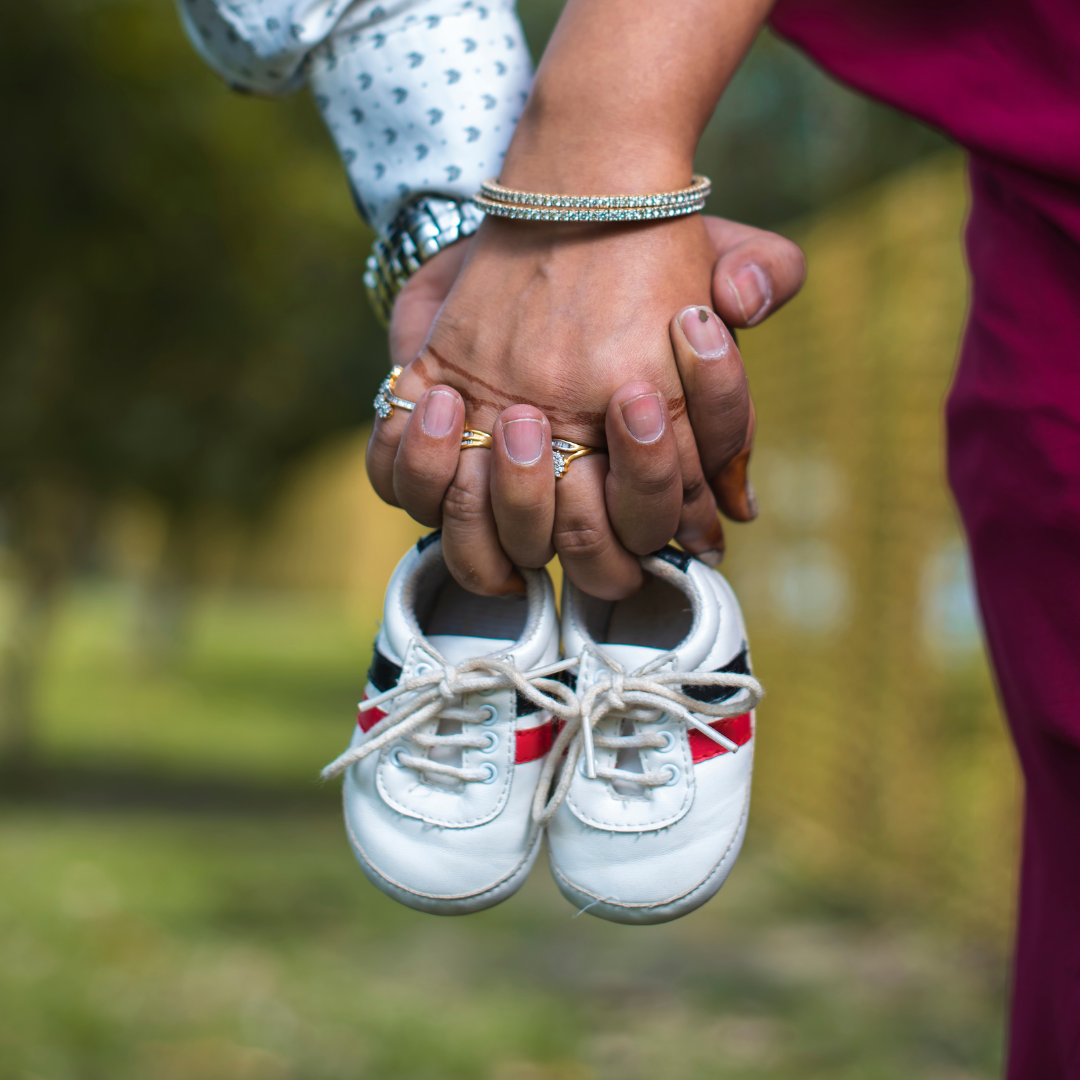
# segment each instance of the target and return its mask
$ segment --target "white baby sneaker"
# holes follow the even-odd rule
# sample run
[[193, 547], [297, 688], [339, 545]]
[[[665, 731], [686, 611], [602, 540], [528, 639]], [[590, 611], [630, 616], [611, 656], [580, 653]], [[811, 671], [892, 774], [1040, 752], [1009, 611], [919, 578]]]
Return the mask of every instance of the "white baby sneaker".
[[326, 777], [344, 774], [345, 820], [352, 846], [366, 876], [382, 891], [412, 908], [438, 914], [463, 914], [487, 908], [509, 897], [525, 881], [541, 844], [541, 829], [530, 813], [543, 761], [553, 741], [553, 713], [568, 719], [577, 713], [572, 691], [548, 676], [568, 666], [559, 660], [558, 620], [552, 583], [545, 570], [522, 570], [527, 596], [488, 599], [464, 591], [448, 574], [437, 533], [421, 540], [401, 561], [390, 580], [365, 695], [350, 748], [323, 772]]
[[[550, 862], [560, 890], [578, 907], [608, 920], [626, 923], [659, 923], [685, 915], [710, 899], [723, 884], [739, 852], [747, 822], [753, 757], [754, 709], [763, 692], [751, 674], [745, 628], [736, 597], [722, 576], [686, 554], [671, 547], [641, 560], [648, 577], [645, 587], [629, 599], [613, 603], [594, 599], [568, 583], [564, 586], [562, 622], [564, 652], [580, 658], [576, 681], [581, 715], [565, 725], [549, 758], [536, 799], [535, 818], [546, 822]], [[551, 782], [557, 777], [555, 791], [547, 802]]]

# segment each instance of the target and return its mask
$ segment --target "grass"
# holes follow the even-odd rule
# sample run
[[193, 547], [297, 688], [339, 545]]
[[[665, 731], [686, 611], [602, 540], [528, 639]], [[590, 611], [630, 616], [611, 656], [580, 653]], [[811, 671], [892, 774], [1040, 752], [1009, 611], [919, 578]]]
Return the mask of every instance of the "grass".
[[284, 596], [223, 597], [201, 609], [190, 658], [179, 673], [140, 672], [125, 647], [126, 605], [118, 589], [82, 589], [69, 606], [43, 693], [45, 780], [0, 803], [0, 1080], [654, 1080], [788, 1080], [963, 1080], [997, 1073], [1004, 978], [1001, 957], [910, 920], [844, 903], [842, 883], [827, 895], [792, 876], [752, 831], [742, 862], [719, 897], [696, 914], [663, 927], [629, 928], [574, 914], [540, 865], [521, 894], [491, 912], [444, 920], [401, 908], [367, 884], [348, 852], [333, 793], [313, 782], [318, 767], [345, 744], [371, 633], [328, 601]]

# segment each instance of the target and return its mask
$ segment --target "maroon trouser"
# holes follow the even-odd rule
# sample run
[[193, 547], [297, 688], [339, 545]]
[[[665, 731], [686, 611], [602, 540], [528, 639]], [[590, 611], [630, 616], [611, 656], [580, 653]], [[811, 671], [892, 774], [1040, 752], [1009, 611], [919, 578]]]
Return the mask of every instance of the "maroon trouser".
[[1008, 1073], [1009, 1080], [1078, 1080], [1080, 1076], [1080, 246], [1058, 220], [1043, 215], [1009, 170], [974, 161], [971, 169], [973, 202], [966, 240], [975, 283], [970, 320], [947, 410], [949, 474], [967, 532], [989, 649], [1026, 782], [1020, 900]]

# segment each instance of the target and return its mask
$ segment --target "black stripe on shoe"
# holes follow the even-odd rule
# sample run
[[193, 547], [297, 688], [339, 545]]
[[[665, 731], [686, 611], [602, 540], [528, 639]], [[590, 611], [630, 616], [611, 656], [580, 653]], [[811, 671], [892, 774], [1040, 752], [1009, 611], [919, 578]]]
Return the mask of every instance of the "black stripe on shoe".
[[653, 553], [653, 557], [661, 559], [667, 562], [683, 572], [687, 572], [692, 556], [684, 551], [669, 545]]
[[[516, 698], [516, 715], [519, 717], [533, 714], [539, 711], [542, 707], [517, 691]], [[565, 669], [548, 677], [562, 683], [573, 690], [576, 684], [576, 676], [569, 671]]]
[[[741, 688], [736, 687], [684, 685], [681, 689], [684, 694], [696, 700], [706, 703], [716, 703], [728, 700], [740, 692]], [[751, 674], [748, 657], [748, 651], [745, 643], [742, 650], [729, 662], [717, 670], [717, 672], [739, 674]]]
[[416, 545], [418, 553], [423, 551], [441, 537], [441, 528], [433, 532], [426, 535], [419, 540]]
[[368, 681], [381, 693], [390, 689], [398, 683], [402, 674], [402, 667], [392, 661], [376, 649], [368, 673]]

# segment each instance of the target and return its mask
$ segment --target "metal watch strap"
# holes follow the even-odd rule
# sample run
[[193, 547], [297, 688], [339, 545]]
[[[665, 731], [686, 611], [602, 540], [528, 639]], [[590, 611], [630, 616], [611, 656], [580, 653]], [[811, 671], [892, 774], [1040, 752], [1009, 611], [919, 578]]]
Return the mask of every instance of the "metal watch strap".
[[485, 215], [472, 200], [424, 195], [417, 198], [404, 207], [391, 224], [385, 235], [376, 239], [366, 265], [364, 281], [371, 304], [384, 327], [388, 326], [395, 298], [411, 276], [430, 258], [457, 240], [474, 234]]

